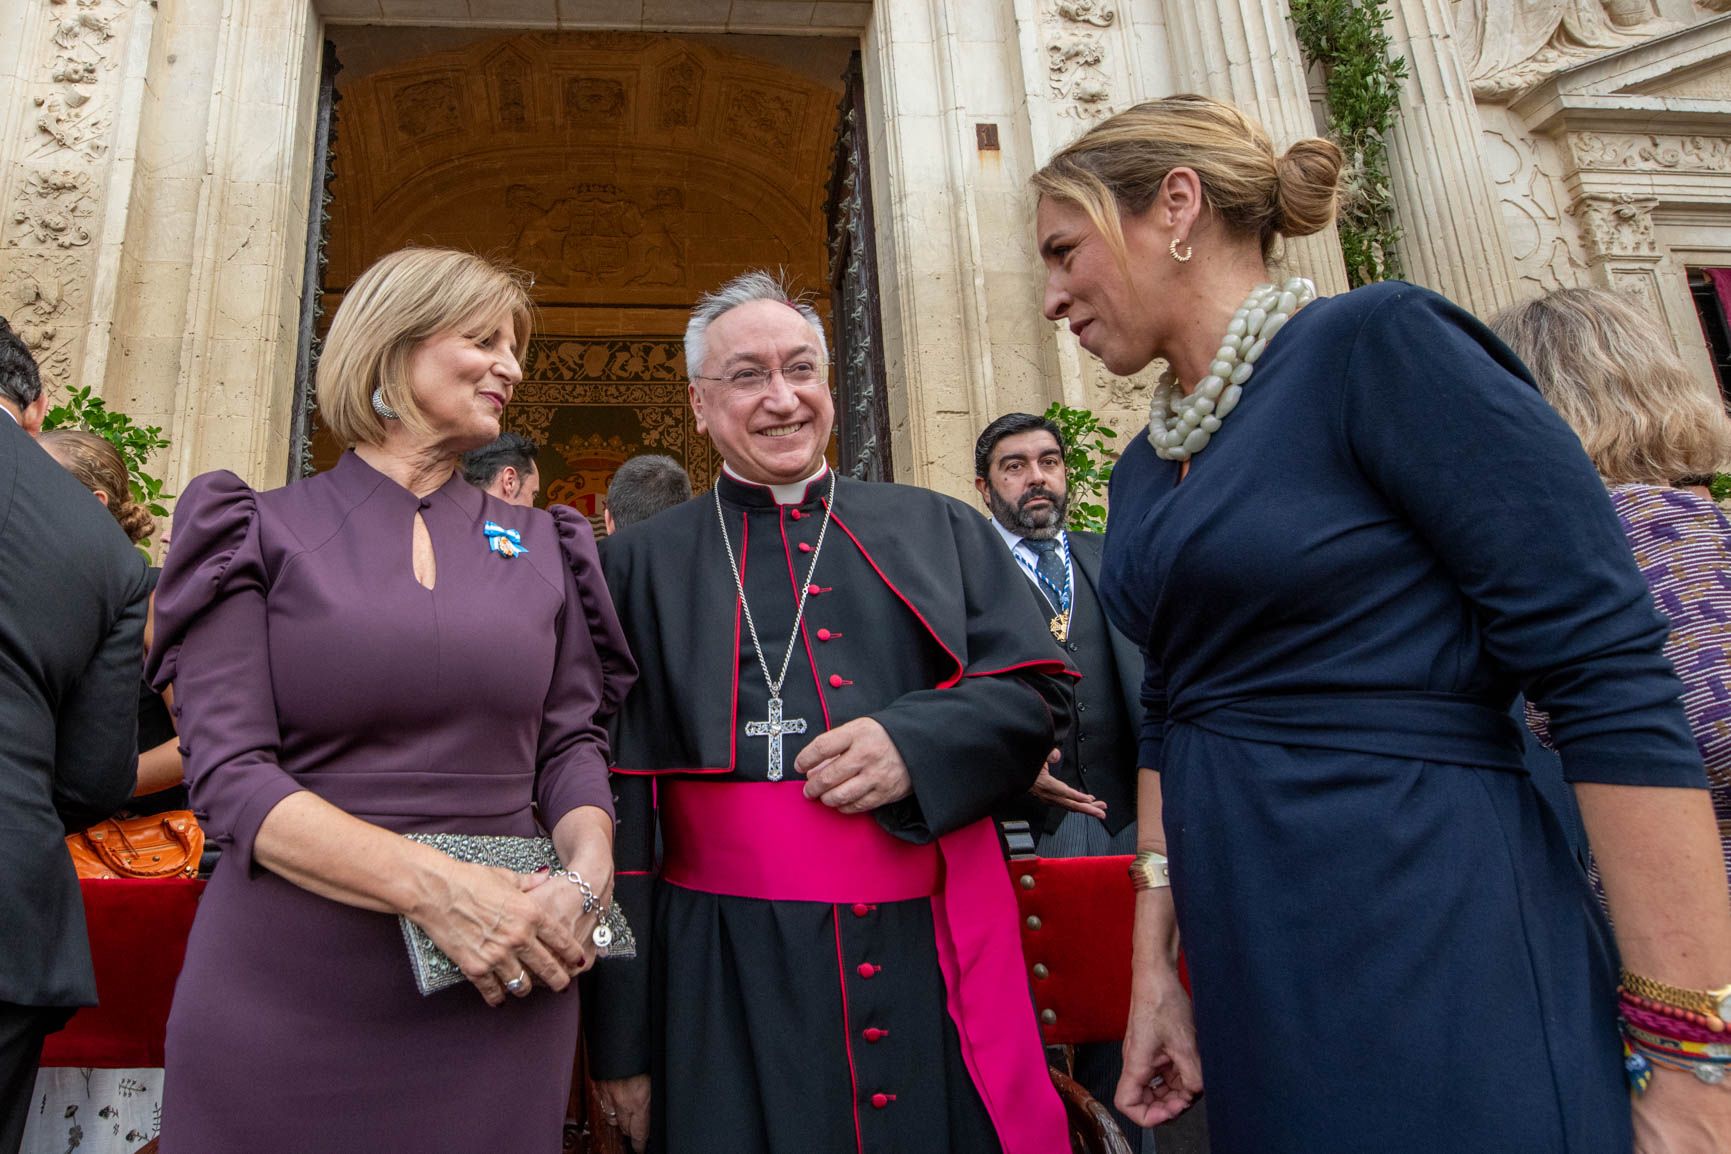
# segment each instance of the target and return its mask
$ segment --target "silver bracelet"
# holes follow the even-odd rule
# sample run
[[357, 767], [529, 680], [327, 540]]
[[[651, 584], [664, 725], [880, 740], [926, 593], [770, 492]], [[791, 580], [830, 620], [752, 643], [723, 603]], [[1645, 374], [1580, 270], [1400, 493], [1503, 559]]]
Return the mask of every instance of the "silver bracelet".
[[603, 908], [603, 903], [597, 894], [576, 870], [559, 869], [554, 871], [552, 876], [557, 877], [563, 876], [567, 880], [578, 887], [583, 898], [582, 911], [585, 915], [596, 912]]

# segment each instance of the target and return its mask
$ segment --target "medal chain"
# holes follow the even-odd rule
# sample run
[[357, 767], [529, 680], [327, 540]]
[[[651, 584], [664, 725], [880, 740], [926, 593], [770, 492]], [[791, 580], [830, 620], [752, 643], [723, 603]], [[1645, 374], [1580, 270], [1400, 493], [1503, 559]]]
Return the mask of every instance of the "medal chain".
[[1066, 535], [1060, 534], [1058, 538], [1065, 567], [1065, 585], [1060, 589], [1040, 572], [1037, 567], [1028, 563], [1020, 552], [1012, 551], [1012, 556], [1036, 581], [1043, 590], [1049, 590], [1054, 597], [1047, 599], [1053, 601], [1054, 607], [1058, 612], [1068, 612], [1073, 593], [1071, 556]]
[[801, 624], [812, 586], [812, 579], [832, 516], [836, 483], [833, 468], [829, 493], [825, 503], [826, 510], [799, 600], [793, 625], [779, 676], [772, 680], [744, 588], [741, 570], [731, 543], [717, 485], [714, 490], [714, 502], [731, 570], [734, 576], [742, 610], [760, 667], [772, 699], [779, 699], [791, 661], [795, 640], [799, 637]]

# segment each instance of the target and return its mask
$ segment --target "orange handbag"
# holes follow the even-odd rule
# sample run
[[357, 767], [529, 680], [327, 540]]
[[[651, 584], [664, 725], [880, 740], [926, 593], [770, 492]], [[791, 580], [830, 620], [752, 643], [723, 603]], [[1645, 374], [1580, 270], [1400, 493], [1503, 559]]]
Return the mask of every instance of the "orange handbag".
[[196, 877], [204, 845], [204, 834], [193, 812], [186, 810], [174, 810], [151, 815], [108, 819], [65, 839], [79, 879]]

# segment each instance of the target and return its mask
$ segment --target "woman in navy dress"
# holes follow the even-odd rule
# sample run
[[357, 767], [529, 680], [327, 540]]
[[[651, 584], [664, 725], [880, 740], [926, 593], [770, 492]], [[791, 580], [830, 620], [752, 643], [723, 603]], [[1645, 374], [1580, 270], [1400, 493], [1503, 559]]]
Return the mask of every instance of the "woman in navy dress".
[[[153, 682], [174, 687], [193, 800], [224, 852], [201, 902], [169, 1021], [162, 1140], [168, 1154], [497, 1150], [557, 1154], [577, 1040], [578, 1004], [572, 977], [592, 961], [594, 920], [576, 884], [458, 862], [399, 833], [551, 834], [561, 860], [603, 898], [612, 887], [612, 816], [605, 731], [595, 718], [620, 701], [635, 673], [599, 572], [591, 529], [577, 513], [512, 507], [466, 484], [457, 457], [494, 439], [518, 381], [529, 300], [515, 277], [468, 253], [412, 248], [384, 258], [355, 282], [335, 315], [319, 367], [318, 398], [324, 427], [353, 446], [330, 471], [270, 492], [255, 492], [229, 472], [198, 477], [179, 498], [173, 548], [157, 591]], [[413, 978], [397, 915], [407, 914], [459, 965], [470, 984], [422, 997]]]
[[[1135, 985], [1118, 1106], [1143, 1125], [1176, 1115], [1205, 1087], [1216, 1154], [1384, 1152], [1627, 1152], [1633, 1140], [1618, 1028], [1617, 964], [1692, 991], [1731, 983], [1731, 920], [1703, 772], [1662, 647], [1666, 635], [1590, 461], [1505, 347], [1469, 315], [1425, 289], [1387, 282], [1307, 305], [1305, 282], [1273, 282], [1265, 262], [1278, 238], [1318, 232], [1331, 220], [1342, 158], [1331, 143], [1303, 140], [1277, 158], [1265, 132], [1227, 104], [1177, 96], [1127, 109], [1066, 148], [1035, 178], [1047, 311], [1118, 375], [1167, 360], [1149, 433], [1133, 440], [1114, 473], [1101, 595], [1117, 626], [1144, 645], [1148, 671], [1139, 819], [1143, 848], [1169, 854], [1171, 885], [1138, 894]], [[1546, 710], [1589, 829], [1621, 936], [1614, 943], [1557, 817], [1525, 776], [1511, 702], [1520, 690]], [[1662, 1070], [1636, 1112], [1643, 1151], [1731, 1149], [1731, 1092]], [[1194, 1016], [1174, 973], [1174, 912], [1193, 980]]]

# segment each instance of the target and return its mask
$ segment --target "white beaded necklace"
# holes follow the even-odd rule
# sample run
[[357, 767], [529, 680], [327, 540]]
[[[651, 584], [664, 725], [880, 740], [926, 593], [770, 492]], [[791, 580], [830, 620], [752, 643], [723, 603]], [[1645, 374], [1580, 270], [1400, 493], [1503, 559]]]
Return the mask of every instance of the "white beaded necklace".
[[1313, 281], [1295, 276], [1279, 286], [1266, 283], [1256, 287], [1234, 314], [1208, 372], [1193, 392], [1184, 395], [1171, 371], [1164, 372], [1151, 393], [1149, 440], [1160, 458], [1182, 462], [1202, 451], [1241, 398], [1243, 388], [1268, 343], [1295, 313], [1317, 297]]

